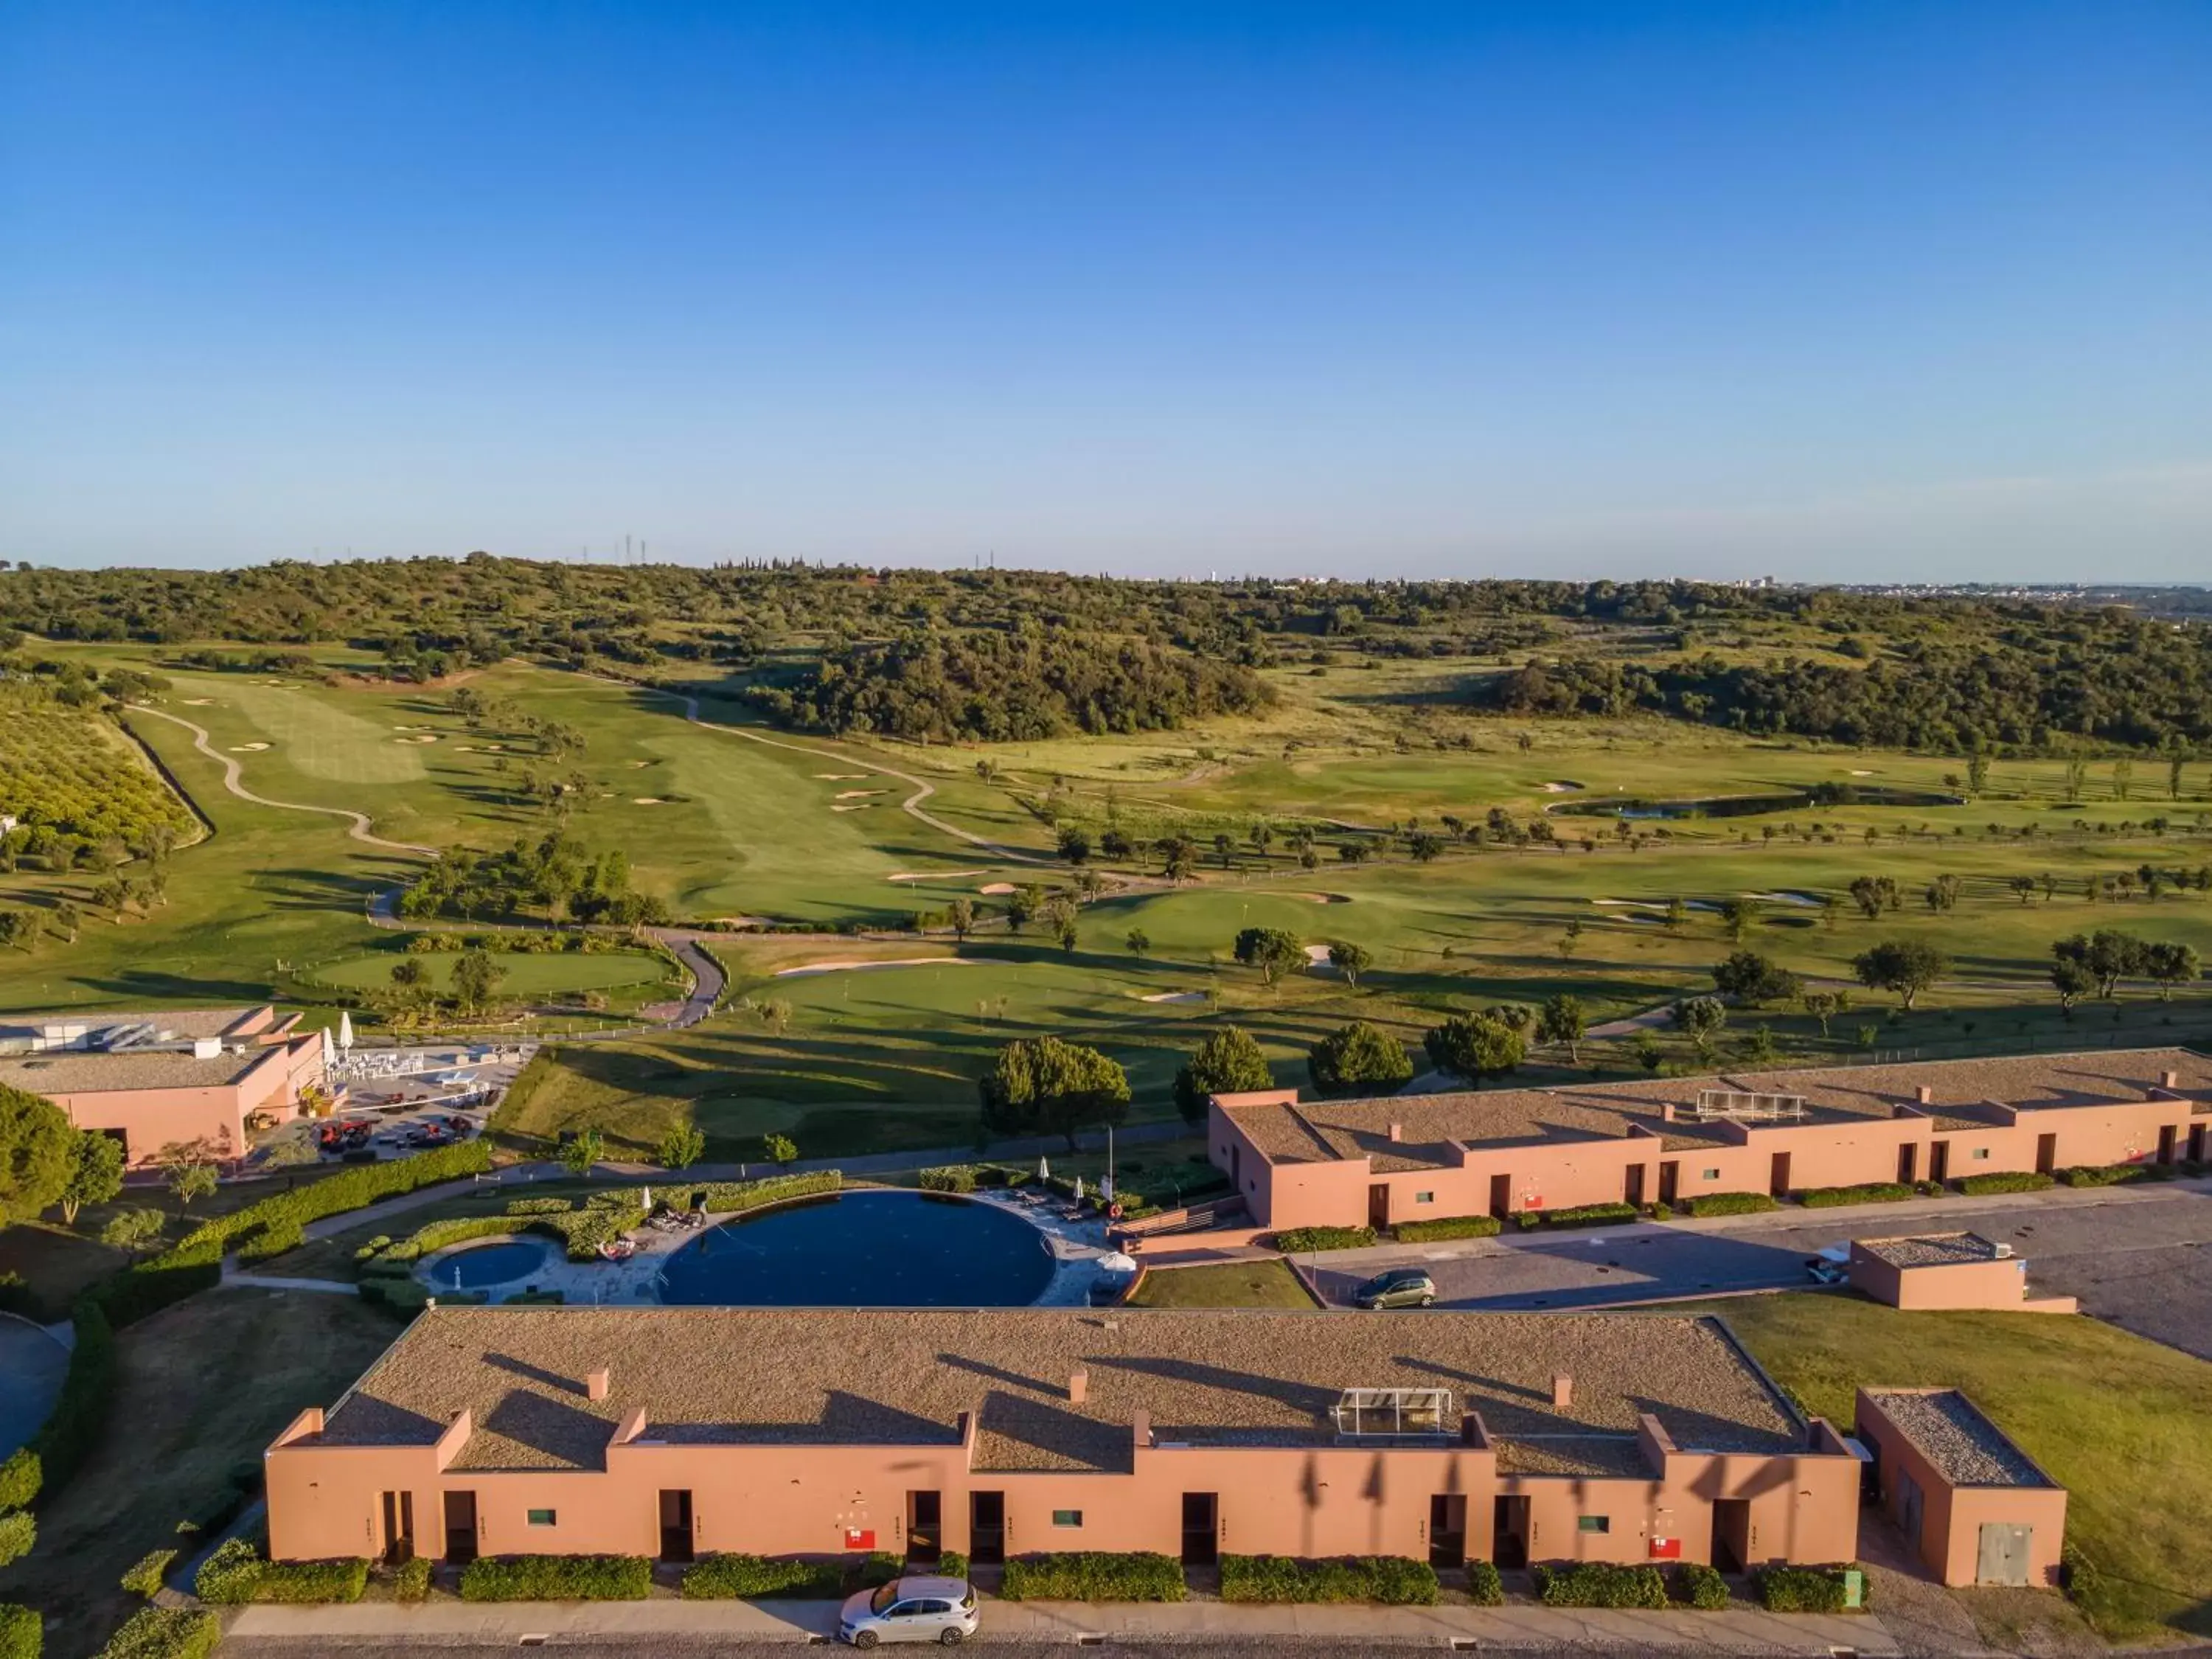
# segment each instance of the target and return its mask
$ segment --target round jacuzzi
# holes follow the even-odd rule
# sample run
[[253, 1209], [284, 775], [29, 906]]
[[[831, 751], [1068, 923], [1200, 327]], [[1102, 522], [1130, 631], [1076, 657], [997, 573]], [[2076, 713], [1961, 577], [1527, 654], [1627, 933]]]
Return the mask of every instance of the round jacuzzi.
[[994, 1204], [936, 1194], [867, 1189], [801, 1200], [722, 1223], [672, 1254], [660, 1273], [660, 1299], [668, 1304], [774, 1306], [957, 1307], [1026, 1306], [1036, 1301], [1054, 1277], [1054, 1260], [1044, 1235], [1024, 1218]]
[[417, 1275], [432, 1291], [457, 1291], [483, 1290], [523, 1281], [544, 1271], [559, 1259], [557, 1243], [544, 1237], [519, 1235], [477, 1243], [459, 1245], [434, 1256], [423, 1264]]

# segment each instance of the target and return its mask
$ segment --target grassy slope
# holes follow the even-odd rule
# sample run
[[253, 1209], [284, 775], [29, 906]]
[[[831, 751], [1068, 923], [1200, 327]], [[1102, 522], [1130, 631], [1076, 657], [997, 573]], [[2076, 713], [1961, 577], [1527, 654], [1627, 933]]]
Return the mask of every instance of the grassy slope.
[[1254, 1308], [1310, 1310], [1316, 1304], [1286, 1265], [1278, 1260], [1155, 1270], [1145, 1274], [1128, 1305], [1152, 1308]]
[[1848, 1426], [1857, 1385], [1959, 1386], [2069, 1492], [2069, 1537], [2100, 1569], [2100, 1583], [2085, 1608], [2109, 1639], [2139, 1640], [2178, 1630], [2212, 1636], [2212, 1546], [2203, 1521], [2212, 1503], [2212, 1449], [2202, 1430], [2212, 1406], [2212, 1364], [2088, 1319], [2002, 1314], [1907, 1314], [1851, 1299], [1805, 1295], [1744, 1298], [1724, 1304], [1725, 1317], [1755, 1355], [1808, 1410]]

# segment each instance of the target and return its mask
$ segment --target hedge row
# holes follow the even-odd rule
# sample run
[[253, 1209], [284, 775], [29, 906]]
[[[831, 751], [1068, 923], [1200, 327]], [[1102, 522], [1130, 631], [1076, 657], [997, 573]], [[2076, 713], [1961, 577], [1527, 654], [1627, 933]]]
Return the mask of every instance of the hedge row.
[[1764, 1569], [1756, 1575], [1755, 1584], [1763, 1605], [1771, 1611], [1829, 1613], [1866, 1610], [1867, 1590], [1864, 1575], [1861, 1575], [1862, 1601], [1859, 1609], [1847, 1608], [1844, 1573], [1856, 1568], [1778, 1566]]
[[1467, 1588], [1470, 1601], [1476, 1606], [1493, 1607], [1504, 1605], [1504, 1595], [1501, 1572], [1494, 1562], [1485, 1559], [1474, 1559], [1467, 1564]]
[[1221, 1599], [1225, 1601], [1284, 1603], [1373, 1602], [1391, 1605], [1431, 1605], [1437, 1600], [1438, 1583], [1435, 1570], [1425, 1562], [1393, 1556], [1355, 1557], [1304, 1561], [1285, 1557], [1224, 1554], [1219, 1560]]
[[1000, 1594], [1001, 1600], [1067, 1600], [1090, 1601], [1182, 1601], [1188, 1594], [1182, 1566], [1176, 1559], [1157, 1553], [1071, 1552], [1015, 1558], [1006, 1564]]
[[1524, 1230], [1539, 1226], [1575, 1227], [1629, 1223], [1639, 1218], [1637, 1206], [1621, 1200], [1543, 1211], [1522, 1211], [1516, 1218]]
[[1496, 1217], [1486, 1214], [1443, 1218], [1398, 1224], [1394, 1230], [1398, 1239], [1404, 1243], [1421, 1243], [1463, 1238], [1495, 1237], [1501, 1231], [1501, 1224]]
[[[75, 1342], [59, 1395], [44, 1425], [30, 1443], [28, 1451], [36, 1462], [37, 1480], [33, 1490], [51, 1491], [67, 1482], [96, 1444], [104, 1428], [108, 1404], [115, 1385], [117, 1360], [113, 1330], [100, 1303], [89, 1297], [81, 1300], [74, 1316]], [[11, 1462], [21, 1480], [29, 1477], [28, 1467]]]
[[1806, 1189], [1798, 1195], [1800, 1203], [1806, 1208], [1827, 1208], [1868, 1203], [1899, 1201], [1916, 1197], [1916, 1188], [1911, 1185], [1892, 1182]]
[[846, 1569], [841, 1561], [775, 1559], [741, 1553], [714, 1553], [705, 1556], [684, 1571], [681, 1593], [684, 1599], [702, 1600], [770, 1598], [828, 1599], [842, 1595]]
[[43, 1620], [35, 1610], [18, 1604], [0, 1603], [0, 1659], [40, 1659], [43, 1645]]
[[1539, 1598], [1546, 1605], [1604, 1608], [1666, 1608], [1668, 1604], [1665, 1581], [1659, 1569], [1650, 1565], [1617, 1565], [1596, 1562], [1583, 1562], [1564, 1566], [1537, 1565], [1530, 1570]]
[[1698, 1195], [1688, 1200], [1680, 1206], [1687, 1215], [1695, 1218], [1766, 1212], [1779, 1208], [1778, 1200], [1767, 1194], [1754, 1192], [1721, 1192]]
[[533, 1197], [512, 1200], [506, 1206], [505, 1213], [509, 1216], [528, 1216], [566, 1213], [574, 1207], [573, 1200], [564, 1197]]
[[919, 1184], [923, 1190], [954, 1194], [973, 1193], [978, 1187], [978, 1175], [975, 1165], [951, 1165], [924, 1169], [919, 1174]]
[[647, 1599], [652, 1587], [653, 1563], [649, 1558], [613, 1555], [523, 1555], [480, 1558], [465, 1567], [460, 1577], [460, 1597], [467, 1601], [625, 1601]]
[[1279, 1232], [1273, 1237], [1276, 1249], [1291, 1255], [1371, 1247], [1376, 1241], [1376, 1231], [1370, 1227], [1338, 1227], [1316, 1226], [1289, 1229]]
[[1726, 1581], [1718, 1570], [1706, 1564], [1686, 1562], [1674, 1565], [1668, 1573], [1668, 1592], [1672, 1601], [1701, 1610], [1711, 1611], [1726, 1609], [1729, 1605], [1730, 1595]]
[[1998, 1171], [1969, 1176], [1958, 1180], [1959, 1191], [1967, 1195], [1984, 1195], [2045, 1190], [2054, 1186], [2054, 1179], [2050, 1174], [2022, 1171]]
[[428, 1595], [432, 1574], [432, 1561], [428, 1556], [414, 1555], [391, 1569], [391, 1584], [394, 1599], [404, 1601], [420, 1601]]
[[123, 1575], [119, 1582], [125, 1590], [150, 1600], [163, 1588], [167, 1574], [179, 1553], [174, 1547], [161, 1547], [149, 1552]]
[[194, 1578], [194, 1592], [202, 1601], [211, 1605], [239, 1605], [252, 1601], [302, 1603], [352, 1602], [361, 1599], [367, 1584], [369, 1565], [362, 1557], [300, 1561], [270, 1561], [244, 1538], [234, 1538], [219, 1546], [201, 1565]]
[[147, 1607], [132, 1616], [103, 1646], [95, 1659], [203, 1659], [213, 1653], [222, 1638], [222, 1628], [216, 1614], [204, 1608]]

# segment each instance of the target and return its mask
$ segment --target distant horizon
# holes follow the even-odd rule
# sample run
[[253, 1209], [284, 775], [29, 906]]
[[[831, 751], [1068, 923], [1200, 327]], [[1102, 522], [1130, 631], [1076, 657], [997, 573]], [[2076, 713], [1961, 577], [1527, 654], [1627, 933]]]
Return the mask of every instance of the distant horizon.
[[196, 568], [480, 545], [555, 561], [636, 538], [678, 563], [773, 556], [949, 568], [995, 549], [1002, 562], [1164, 578], [1232, 569], [1420, 576], [2064, 583], [2115, 568], [2145, 586], [2201, 579], [2212, 553], [2212, 7], [1990, 0], [1773, 6], [1741, 0], [1501, 0], [1484, 7], [1277, 0], [590, 1], [365, 7], [349, 0], [17, 0], [0, 21], [0, 553], [50, 564]]

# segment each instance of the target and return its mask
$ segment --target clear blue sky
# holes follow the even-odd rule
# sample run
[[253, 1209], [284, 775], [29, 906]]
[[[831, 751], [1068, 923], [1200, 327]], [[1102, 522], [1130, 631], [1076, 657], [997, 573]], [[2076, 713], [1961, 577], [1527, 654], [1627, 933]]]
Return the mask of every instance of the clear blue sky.
[[2212, 580], [2212, 4], [1970, 3], [500, 3], [498, 0], [10, 0], [0, 8], [0, 555], [54, 562], [229, 563], [286, 555], [605, 552], [631, 533], [659, 556], [1043, 564], [1126, 571]]

